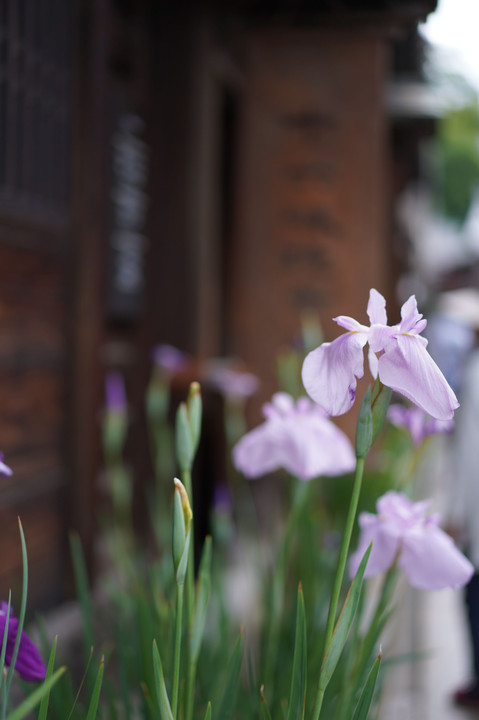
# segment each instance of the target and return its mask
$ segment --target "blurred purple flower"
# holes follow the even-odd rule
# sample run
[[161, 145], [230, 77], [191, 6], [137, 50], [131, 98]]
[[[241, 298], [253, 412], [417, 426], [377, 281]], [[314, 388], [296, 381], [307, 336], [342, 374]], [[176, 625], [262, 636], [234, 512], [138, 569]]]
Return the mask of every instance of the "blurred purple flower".
[[12, 476], [12, 470], [9, 466], [4, 463], [4, 453], [0, 451], [0, 475]]
[[227, 397], [238, 398], [246, 398], [251, 396], [256, 393], [259, 387], [259, 380], [253, 373], [239, 371], [226, 367], [215, 367], [210, 372], [208, 378], [212, 385]]
[[387, 416], [390, 422], [396, 426], [406, 429], [409, 433], [415, 447], [419, 447], [427, 436], [434, 434], [451, 432], [454, 427], [454, 419], [438, 420], [428, 415], [421, 409], [413, 406], [407, 407], [400, 404], [393, 404], [388, 410]]
[[430, 504], [429, 500], [414, 502], [401, 493], [390, 491], [377, 500], [377, 515], [366, 512], [360, 513], [359, 522], [361, 532], [358, 547], [351, 557], [350, 564], [350, 574], [354, 575], [366, 550], [372, 541], [372, 549], [365, 572], [365, 577], [377, 575], [389, 569], [397, 558], [398, 565], [404, 572], [410, 584], [414, 587], [427, 590], [439, 590], [447, 587], [456, 588], [465, 585], [471, 577], [474, 571], [472, 564], [455, 546], [450, 536], [439, 528], [439, 518], [438, 514], [430, 515], [426, 511]]
[[303, 396], [295, 403], [292, 397], [286, 393], [276, 393], [271, 402], [263, 405], [263, 411], [266, 421], [245, 435], [233, 448], [233, 461], [236, 468], [249, 478], [255, 478], [281, 468], [303, 480], [307, 480], [322, 475], [339, 475], [353, 470], [355, 466], [355, 456], [349, 439], [326, 415], [322, 409]]
[[[26, 634], [22, 630], [18, 655], [16, 660], [15, 669], [21, 678], [26, 681], [33, 682], [45, 679], [46, 673], [46, 668], [38, 651], [34, 644]], [[8, 626], [6, 654], [5, 657], [5, 663], [8, 667], [11, 662], [18, 629], [18, 619], [12, 616], [11, 611]], [[0, 602], [0, 647], [4, 636], [8, 606], [6, 602]]]
[[105, 383], [105, 396], [107, 409], [114, 412], [124, 412], [127, 406], [125, 386], [123, 375], [117, 371], [109, 371], [106, 376]]
[[213, 502], [213, 509], [220, 512], [231, 512], [233, 507], [233, 500], [231, 490], [225, 483], [215, 484]]
[[186, 366], [189, 361], [189, 355], [169, 344], [159, 344], [153, 349], [152, 356], [153, 363], [158, 369], [168, 373], [169, 374], [174, 374], [182, 370]]
[[324, 343], [307, 355], [303, 365], [302, 375], [304, 386], [309, 395], [331, 415], [339, 415], [348, 411], [354, 403], [357, 381], [364, 373], [363, 347], [369, 342], [369, 362], [371, 373], [375, 377], [379, 374], [380, 382], [401, 394], [436, 419], [451, 419], [459, 404], [455, 395], [438, 367], [426, 350], [427, 340], [420, 335], [427, 323], [418, 312], [415, 296], [411, 296], [401, 307], [401, 323], [388, 327], [384, 296], [371, 288], [367, 310], [370, 321], [370, 327], [361, 324], [351, 317], [341, 316], [334, 318], [337, 323], [348, 331], [332, 342]]

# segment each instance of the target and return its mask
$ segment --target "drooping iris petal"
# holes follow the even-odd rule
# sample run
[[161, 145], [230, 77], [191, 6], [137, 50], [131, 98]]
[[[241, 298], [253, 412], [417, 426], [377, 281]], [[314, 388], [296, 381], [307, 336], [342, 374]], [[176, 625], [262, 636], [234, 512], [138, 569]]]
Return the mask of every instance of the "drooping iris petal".
[[366, 570], [366, 576], [372, 576], [389, 569], [397, 556], [399, 567], [403, 570], [411, 585], [420, 589], [435, 590], [447, 587], [455, 588], [466, 584], [474, 572], [473, 566], [454, 545], [450, 537], [438, 527], [439, 519], [437, 515], [428, 515], [429, 501], [414, 502], [401, 493], [390, 491], [378, 500], [377, 505], [378, 514], [362, 513], [359, 519], [361, 531], [358, 549], [352, 556], [350, 570], [353, 575], [368, 544], [372, 541], [372, 549]]
[[462, 587], [469, 581], [474, 571], [472, 564], [467, 559], [455, 546], [451, 538], [433, 523], [425, 523], [424, 525], [415, 527], [405, 534], [402, 541], [400, 558], [398, 563], [413, 587], [426, 590], [439, 590], [447, 587], [452, 588]]
[[360, 514], [359, 521], [361, 532], [360, 538], [357, 550], [352, 555], [350, 561], [350, 572], [352, 576], [355, 574], [364, 555], [370, 543], [373, 542], [365, 573], [365, 577], [370, 577], [384, 572], [390, 568], [396, 557], [399, 547], [399, 537], [393, 524], [384, 523], [378, 516], [365, 512]]
[[307, 355], [304, 361], [302, 371], [302, 378], [304, 386], [310, 397], [322, 407], [328, 415], [340, 415], [348, 411], [354, 402], [357, 382], [363, 375], [364, 369], [363, 348], [367, 341], [367, 335], [362, 332], [351, 332], [342, 335], [331, 343], [324, 343]]
[[236, 468], [248, 478], [255, 478], [272, 472], [282, 466], [285, 458], [280, 422], [276, 419], [271, 419], [244, 435], [233, 449], [233, 461]]
[[378, 358], [378, 367], [379, 377], [382, 383], [403, 395], [435, 418], [445, 420], [452, 418], [455, 410], [459, 405], [455, 395], [438, 367], [427, 351], [422, 338], [412, 335], [401, 335], [397, 336], [395, 340], [391, 340], [383, 354]]
[[292, 397], [284, 393], [277, 393], [273, 398], [273, 402], [265, 406], [266, 421], [245, 435], [233, 448], [233, 461], [237, 469], [251, 479], [281, 468], [305, 481], [320, 475], [338, 475], [351, 471], [355, 465], [355, 456], [350, 442], [346, 435], [326, 417], [321, 409], [316, 406], [307, 398], [300, 398], [295, 405]]
[[323, 475], [328, 476], [340, 475], [351, 471], [355, 465], [355, 458], [350, 441], [344, 433], [326, 417], [298, 415], [297, 422], [290, 422], [284, 440], [285, 456], [283, 466], [289, 472], [304, 480]]

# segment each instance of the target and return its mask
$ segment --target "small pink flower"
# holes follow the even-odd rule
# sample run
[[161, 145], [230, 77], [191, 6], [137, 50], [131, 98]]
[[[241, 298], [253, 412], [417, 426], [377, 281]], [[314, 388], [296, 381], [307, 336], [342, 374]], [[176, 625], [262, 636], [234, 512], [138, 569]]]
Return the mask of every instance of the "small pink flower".
[[443, 420], [452, 418], [455, 410], [459, 404], [455, 395], [438, 367], [426, 350], [427, 340], [420, 335], [428, 322], [418, 312], [415, 296], [411, 296], [401, 307], [401, 322], [393, 326], [388, 326], [384, 296], [371, 288], [367, 311], [370, 321], [369, 328], [349, 316], [338, 316], [335, 321], [348, 331], [332, 342], [323, 344], [308, 354], [303, 364], [302, 375], [304, 386], [309, 395], [331, 415], [339, 415], [348, 411], [354, 403], [357, 381], [364, 373], [363, 347], [369, 343], [369, 363], [371, 372], [374, 377], [378, 375], [381, 382], [404, 396], [433, 417]]
[[355, 574], [363, 556], [372, 540], [372, 548], [365, 573], [365, 577], [373, 576], [387, 571], [397, 558], [398, 566], [403, 570], [410, 584], [414, 587], [426, 590], [435, 590], [461, 587], [468, 582], [474, 571], [472, 564], [455, 546], [450, 536], [439, 528], [439, 518], [437, 514], [429, 515], [427, 509], [430, 504], [429, 500], [414, 502], [401, 493], [389, 491], [377, 501], [377, 515], [365, 512], [359, 515], [360, 535], [358, 547], [349, 560], [351, 577]]
[[388, 410], [387, 416], [389, 421], [396, 426], [406, 429], [409, 433], [415, 447], [419, 447], [428, 436], [441, 433], [448, 433], [452, 431], [454, 427], [454, 419], [438, 420], [429, 416], [419, 408], [414, 406], [407, 407], [400, 404], [393, 404]]
[[326, 415], [322, 409], [305, 397], [301, 398], [295, 403], [292, 397], [286, 393], [276, 393], [271, 402], [263, 405], [263, 413], [266, 418], [265, 422], [246, 434], [233, 448], [233, 460], [236, 468], [249, 478], [255, 478], [282, 468], [301, 479], [308, 480], [321, 475], [337, 475], [352, 471], [355, 466], [355, 456], [349, 439]]

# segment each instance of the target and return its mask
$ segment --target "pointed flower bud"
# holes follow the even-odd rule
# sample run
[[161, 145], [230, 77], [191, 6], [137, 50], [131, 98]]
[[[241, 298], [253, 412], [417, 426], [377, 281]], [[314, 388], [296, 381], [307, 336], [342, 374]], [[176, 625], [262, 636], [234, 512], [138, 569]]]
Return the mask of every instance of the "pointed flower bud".
[[176, 417], [176, 451], [178, 463], [182, 472], [190, 472], [192, 468], [193, 462], [199, 442], [201, 430], [202, 406], [200, 387], [199, 383], [193, 382], [190, 386], [188, 397], [186, 403], [181, 403], [178, 409]]
[[103, 422], [103, 444], [106, 457], [111, 460], [117, 459], [121, 454], [126, 438], [128, 417], [127, 414], [127, 404], [125, 386], [123, 377], [121, 373], [112, 371], [107, 374], [105, 381], [105, 412]]
[[192, 512], [188, 496], [184, 487], [179, 479], [174, 478], [174, 491], [173, 524], [173, 544], [172, 553], [176, 579], [178, 584], [183, 584], [185, 580], [192, 522]]
[[192, 382], [190, 385], [187, 403], [187, 412], [193, 448], [193, 452], [196, 453], [199, 443], [201, 431], [202, 411], [202, 405], [201, 388], [199, 382]]

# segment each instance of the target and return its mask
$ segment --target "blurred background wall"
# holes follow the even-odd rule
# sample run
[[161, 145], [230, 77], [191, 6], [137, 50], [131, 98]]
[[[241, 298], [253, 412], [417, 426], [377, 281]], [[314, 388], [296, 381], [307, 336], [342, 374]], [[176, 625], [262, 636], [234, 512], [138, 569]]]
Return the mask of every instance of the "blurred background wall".
[[[331, 317], [339, 313], [363, 318], [370, 286], [386, 295], [392, 316], [399, 304], [394, 289], [407, 261], [407, 242], [395, 223], [395, 202], [408, 183], [418, 177], [420, 141], [434, 133], [436, 112], [424, 103], [421, 45], [415, 28], [436, 6], [435, 0], [301, 0], [238, 0], [231, 2], [160, 2], [117, 0], [0, 0], [0, 446], [15, 475], [0, 482], [0, 587], [3, 593], [16, 581], [21, 560], [16, 521], [21, 514], [29, 548], [31, 605], [52, 605], [70, 592], [68, 530], [80, 532], [92, 568], [101, 464], [100, 428], [105, 372], [119, 368], [127, 382], [130, 418], [129, 461], [140, 479], [150, 472], [143, 415], [144, 394], [151, 367], [151, 347], [165, 341], [190, 353], [198, 367], [208, 357], [237, 355], [264, 381], [251, 415], [257, 420], [260, 405], [274, 389], [274, 363], [278, 351], [297, 342], [302, 313], [316, 313], [327, 337], [332, 331]], [[195, 371], [178, 386], [184, 392]]]

